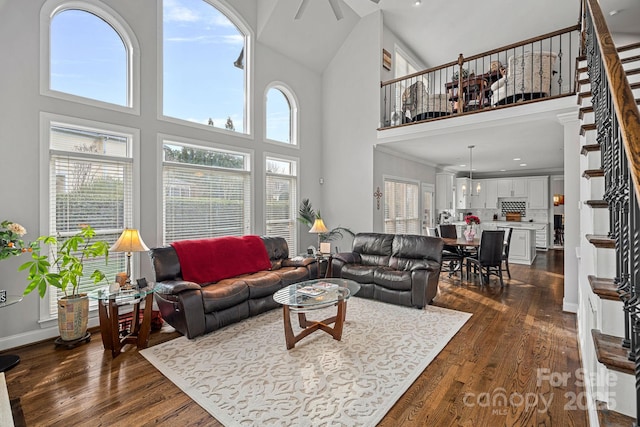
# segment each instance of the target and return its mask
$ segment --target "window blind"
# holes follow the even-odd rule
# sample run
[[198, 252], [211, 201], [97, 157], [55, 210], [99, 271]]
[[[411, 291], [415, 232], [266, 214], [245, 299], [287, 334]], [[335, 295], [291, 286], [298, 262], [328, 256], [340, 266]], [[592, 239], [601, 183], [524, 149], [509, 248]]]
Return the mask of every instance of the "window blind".
[[[163, 199], [164, 243], [167, 244], [177, 240], [224, 236], [240, 236], [250, 233], [251, 219], [251, 174], [246, 168], [228, 168], [190, 163], [189, 156], [172, 162], [165, 161], [163, 168]], [[247, 165], [244, 153], [239, 155], [242, 159], [241, 165]], [[197, 150], [197, 153], [210, 152], [209, 150]], [[224, 156], [230, 156], [225, 151]]]
[[265, 210], [266, 226], [266, 235], [274, 237], [283, 237], [287, 242], [290, 254], [297, 254], [297, 229], [296, 225], [297, 205], [297, 196], [296, 192], [297, 184], [297, 176], [283, 175], [271, 172], [267, 172], [266, 177], [266, 206]]
[[384, 223], [385, 233], [400, 234], [420, 234], [419, 213], [419, 188], [418, 184], [385, 179], [385, 205], [384, 209], [385, 218]]

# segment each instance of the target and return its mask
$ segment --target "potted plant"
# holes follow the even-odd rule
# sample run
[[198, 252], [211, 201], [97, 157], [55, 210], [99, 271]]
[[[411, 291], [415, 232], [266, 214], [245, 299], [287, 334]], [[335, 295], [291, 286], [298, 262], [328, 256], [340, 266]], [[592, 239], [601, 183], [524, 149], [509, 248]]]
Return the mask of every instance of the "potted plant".
[[26, 234], [26, 230], [21, 224], [6, 220], [0, 223], [0, 260], [19, 255], [30, 249], [31, 248], [25, 248], [24, 243], [21, 237]]
[[[79, 292], [81, 280], [85, 275], [84, 266], [85, 261], [91, 258], [105, 257], [105, 266], [108, 260], [109, 244], [105, 241], [95, 239], [95, 230], [88, 225], [83, 225], [77, 233], [62, 242], [54, 236], [40, 236], [35, 242], [31, 243], [32, 259], [19, 267], [19, 271], [28, 270], [28, 285], [24, 292], [25, 296], [37, 288], [40, 296], [44, 298], [48, 285], [64, 292], [64, 296], [58, 300], [58, 323], [61, 340], [70, 341], [85, 338], [88, 323], [89, 301], [87, 295]], [[90, 276], [94, 283], [104, 282], [108, 284], [104, 273], [97, 269], [92, 272]], [[41, 254], [41, 245], [49, 246], [53, 261], [49, 262], [49, 256]]]
[[[316, 211], [312, 208], [312, 205], [309, 199], [303, 199], [300, 205], [298, 213], [298, 221], [306, 225], [311, 228], [315, 222], [316, 219], [321, 218], [320, 210]], [[354, 237], [355, 235], [350, 229], [338, 226], [325, 233], [320, 234], [320, 239], [323, 241], [331, 241], [344, 237], [344, 233], [348, 234]]]

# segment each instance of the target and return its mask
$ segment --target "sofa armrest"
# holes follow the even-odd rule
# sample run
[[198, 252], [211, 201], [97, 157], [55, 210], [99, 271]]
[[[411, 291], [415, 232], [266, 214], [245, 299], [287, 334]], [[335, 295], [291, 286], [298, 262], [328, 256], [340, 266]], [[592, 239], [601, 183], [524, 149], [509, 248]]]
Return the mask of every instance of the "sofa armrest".
[[176, 295], [184, 291], [189, 290], [201, 290], [201, 286], [197, 283], [188, 281], [180, 280], [170, 280], [172, 281], [157, 282], [155, 288], [154, 288], [156, 293], [168, 295]]
[[283, 260], [282, 265], [286, 267], [306, 267], [311, 264], [316, 263], [316, 258], [312, 257], [308, 257], [296, 256], [297, 257], [290, 258]]
[[333, 255], [333, 259], [341, 261], [346, 264], [360, 264], [362, 261], [360, 254], [356, 252], [342, 252]]

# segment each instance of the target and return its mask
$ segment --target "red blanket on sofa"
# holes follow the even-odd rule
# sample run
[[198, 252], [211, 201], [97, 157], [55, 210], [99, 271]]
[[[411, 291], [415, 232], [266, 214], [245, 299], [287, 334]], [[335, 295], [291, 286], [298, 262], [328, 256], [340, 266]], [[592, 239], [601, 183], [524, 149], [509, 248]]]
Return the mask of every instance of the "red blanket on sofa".
[[179, 258], [183, 279], [197, 283], [210, 283], [248, 273], [271, 269], [271, 263], [262, 239], [258, 236], [248, 235], [240, 237], [224, 237], [176, 241], [171, 243]]

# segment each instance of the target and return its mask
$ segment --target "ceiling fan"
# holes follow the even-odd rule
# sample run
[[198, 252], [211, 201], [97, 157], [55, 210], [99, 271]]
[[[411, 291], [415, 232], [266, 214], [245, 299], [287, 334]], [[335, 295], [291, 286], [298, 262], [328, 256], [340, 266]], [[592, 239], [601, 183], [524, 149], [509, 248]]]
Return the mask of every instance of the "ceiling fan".
[[[337, 20], [341, 20], [343, 18], [343, 14], [341, 9], [339, 5], [339, 0], [328, 0], [329, 3]], [[294, 18], [296, 20], [300, 19], [310, 0], [302, 0], [299, 7], [297, 12]], [[374, 3], [378, 4], [380, 0], [369, 0]]]

